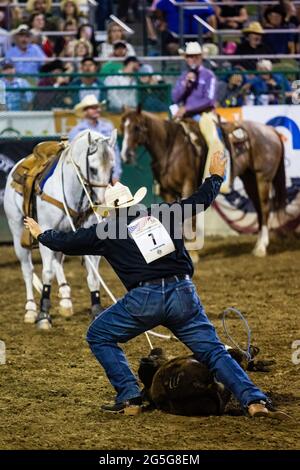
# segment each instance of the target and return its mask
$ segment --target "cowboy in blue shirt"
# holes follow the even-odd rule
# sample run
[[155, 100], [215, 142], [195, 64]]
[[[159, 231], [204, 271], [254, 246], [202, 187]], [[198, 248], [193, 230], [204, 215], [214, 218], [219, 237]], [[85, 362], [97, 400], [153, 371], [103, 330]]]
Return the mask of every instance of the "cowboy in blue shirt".
[[[30, 75], [38, 73], [40, 66], [46, 61], [46, 56], [40, 46], [36, 44], [31, 44], [31, 33], [27, 25], [21, 25], [13, 32], [15, 45], [11, 46], [7, 51], [5, 57], [6, 61], [15, 63], [16, 72]], [[24, 61], [21, 59], [25, 59]]]
[[[72, 141], [81, 131], [88, 129], [98, 132], [105, 136], [109, 137], [112, 133], [114, 129], [113, 124], [108, 120], [100, 118], [101, 110], [101, 106], [94, 94], [89, 94], [84, 97], [80, 103], [75, 106], [75, 112], [80, 116], [85, 118], [69, 132], [69, 140]], [[112, 182], [115, 183], [120, 179], [122, 173], [120, 152], [117, 142], [115, 148], [115, 163], [112, 174]]]
[[[130, 369], [123, 351], [119, 345], [159, 325], [167, 326], [186, 346], [190, 348], [198, 360], [206, 363], [221, 383], [233, 393], [250, 416], [261, 416], [280, 417], [280, 412], [269, 410], [267, 396], [256, 387], [235, 360], [231, 358], [224, 346], [217, 337], [214, 327], [208, 320], [191, 278], [193, 274], [193, 264], [184, 246], [183, 236], [174, 235], [179, 223], [167, 217], [168, 223], [161, 217], [162, 222], [153, 216], [152, 208], [146, 209], [142, 217], [135, 217], [133, 209], [141, 214], [141, 209], [136, 206], [146, 194], [146, 188], [140, 188], [134, 196], [127, 187], [118, 183], [105, 191], [105, 208], [113, 212], [110, 216], [98, 225], [68, 233], [51, 230], [42, 231], [40, 227], [33, 219], [27, 218], [25, 224], [39, 241], [50, 249], [72, 255], [104, 255], [128, 290], [127, 294], [98, 316], [88, 328], [87, 340], [93, 353], [104, 369], [117, 394], [115, 402], [102, 406], [102, 411], [132, 415], [138, 414], [141, 410], [141, 392], [136, 378]], [[193, 195], [186, 199], [166, 206], [171, 210], [182, 209], [180, 223], [184, 221], [187, 207], [188, 217], [210, 206], [217, 195], [223, 180], [225, 165], [221, 152], [215, 152], [212, 157], [210, 168], [211, 175]], [[107, 236], [112, 228], [117, 228], [113, 236]], [[121, 234], [122, 228], [126, 227], [125, 234]]]

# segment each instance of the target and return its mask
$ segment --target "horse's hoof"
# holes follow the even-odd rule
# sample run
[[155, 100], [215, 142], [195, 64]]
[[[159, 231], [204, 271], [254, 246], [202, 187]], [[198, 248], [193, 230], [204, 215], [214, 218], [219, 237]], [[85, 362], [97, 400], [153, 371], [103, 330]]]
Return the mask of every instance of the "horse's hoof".
[[67, 318], [72, 317], [74, 313], [73, 308], [72, 306], [68, 307], [67, 307], [60, 305], [59, 308], [59, 313], [62, 317]]
[[36, 325], [37, 329], [42, 330], [50, 330], [52, 327], [52, 322], [46, 319], [43, 319], [38, 321], [37, 320]]
[[52, 328], [52, 324], [51, 317], [48, 312], [40, 312], [37, 317], [35, 324], [36, 324], [37, 329], [42, 330], [49, 330]]
[[262, 257], [261, 258], [266, 256], [267, 252], [265, 247], [255, 247], [252, 252], [254, 256], [258, 257]]
[[100, 314], [104, 311], [104, 308], [99, 304], [93, 304], [91, 308], [91, 319], [93, 320]]
[[33, 310], [27, 310], [24, 316], [24, 323], [33, 324], [35, 323], [38, 315], [37, 311]]

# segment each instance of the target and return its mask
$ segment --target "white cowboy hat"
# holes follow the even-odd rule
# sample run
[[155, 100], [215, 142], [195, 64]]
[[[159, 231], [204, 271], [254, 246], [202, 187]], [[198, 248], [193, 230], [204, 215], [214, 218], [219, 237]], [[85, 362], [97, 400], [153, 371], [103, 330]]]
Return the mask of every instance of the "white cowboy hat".
[[20, 34], [22, 34], [31, 35], [32, 33], [28, 25], [24, 24], [20, 24], [16, 29], [12, 30], [10, 34], [13, 36]]
[[105, 102], [106, 101], [102, 101], [101, 104], [97, 99], [95, 95], [91, 94], [88, 94], [90, 95], [86, 95], [74, 108], [74, 110], [76, 114], [81, 114], [86, 108], [94, 106], [98, 106], [100, 108]]
[[202, 55], [202, 49], [201, 45], [197, 42], [196, 41], [194, 42], [187, 42], [185, 45], [185, 50], [183, 49], [179, 49], [179, 53], [185, 55]]
[[263, 71], [267, 71], [271, 72], [272, 70], [272, 62], [270, 60], [266, 59], [262, 59], [257, 62], [257, 69]]
[[147, 187], [141, 187], [133, 196], [129, 188], [118, 181], [116, 184], [112, 186], [110, 185], [106, 188], [104, 196], [104, 204], [95, 206], [96, 209], [105, 210], [117, 209], [129, 207], [133, 205], [138, 204], [145, 196], [147, 192]]

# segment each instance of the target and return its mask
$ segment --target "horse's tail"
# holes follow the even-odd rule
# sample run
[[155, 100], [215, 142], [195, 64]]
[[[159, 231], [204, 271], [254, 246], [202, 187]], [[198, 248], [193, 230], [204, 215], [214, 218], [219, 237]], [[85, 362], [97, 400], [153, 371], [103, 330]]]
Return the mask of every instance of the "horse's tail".
[[284, 208], [286, 206], [287, 196], [286, 185], [285, 162], [285, 150], [283, 141], [279, 133], [274, 129], [280, 141], [281, 145], [281, 157], [280, 162], [273, 180], [273, 186], [275, 191], [274, 198], [274, 209], [277, 210]]

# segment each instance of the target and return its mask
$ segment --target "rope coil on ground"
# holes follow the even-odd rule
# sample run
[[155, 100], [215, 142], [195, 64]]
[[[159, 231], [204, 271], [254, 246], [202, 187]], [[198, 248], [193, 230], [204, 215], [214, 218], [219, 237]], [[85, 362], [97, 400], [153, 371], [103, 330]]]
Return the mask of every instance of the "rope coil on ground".
[[[251, 345], [251, 332], [250, 328], [246, 319], [241, 312], [237, 309], [233, 307], [228, 307], [223, 311], [222, 322], [224, 332], [226, 336], [237, 349], [245, 355], [248, 361], [252, 360], [251, 359], [250, 349]], [[232, 337], [228, 332], [226, 325], [226, 316], [231, 312], [232, 312], [236, 314], [244, 324], [246, 332], [247, 332], [247, 349], [245, 350], [240, 347], [240, 346]]]

